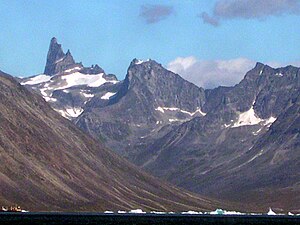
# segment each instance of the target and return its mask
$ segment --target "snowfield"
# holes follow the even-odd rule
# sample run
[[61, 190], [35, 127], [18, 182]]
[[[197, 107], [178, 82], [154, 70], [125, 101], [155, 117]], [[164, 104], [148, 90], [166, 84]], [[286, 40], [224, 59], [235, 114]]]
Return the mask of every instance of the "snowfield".
[[115, 92], [108, 92], [102, 96], [101, 99], [108, 100], [110, 100], [108, 99], [116, 94], [116, 92]]
[[114, 81], [106, 80], [104, 77], [103, 79], [104, 73], [96, 74], [83, 74], [79, 72], [76, 72], [71, 74], [61, 76], [62, 79], [66, 81], [67, 84], [64, 86], [58, 88], [57, 90], [65, 89], [70, 87], [82, 85], [86, 85], [89, 87], [98, 87], [102, 85], [107, 82], [113, 83], [117, 83], [119, 81]]
[[36, 76], [29, 79], [28, 81], [21, 83], [21, 85], [34, 85], [47, 82], [50, 81], [51, 78], [52, 77], [44, 74], [42, 74], [37, 76]]

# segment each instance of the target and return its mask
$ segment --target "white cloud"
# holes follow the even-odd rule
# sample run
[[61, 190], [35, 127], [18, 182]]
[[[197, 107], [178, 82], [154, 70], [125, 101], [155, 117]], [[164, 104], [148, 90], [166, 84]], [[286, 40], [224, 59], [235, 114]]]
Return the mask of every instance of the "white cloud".
[[228, 60], [200, 60], [192, 56], [187, 57], [179, 57], [167, 64], [167, 68], [171, 71], [181, 75], [185, 79], [201, 87], [208, 88], [213, 88], [219, 86], [231, 86], [236, 84], [241, 81], [246, 73], [255, 66], [255, 62], [251, 60], [244, 58], [239, 58]]

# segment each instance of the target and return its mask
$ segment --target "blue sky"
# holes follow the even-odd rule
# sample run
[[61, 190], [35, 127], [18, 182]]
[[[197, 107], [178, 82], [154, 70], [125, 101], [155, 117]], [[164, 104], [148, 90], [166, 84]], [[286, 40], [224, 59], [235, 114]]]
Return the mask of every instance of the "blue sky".
[[[196, 73], [190, 80], [197, 83], [197, 79], [202, 79], [197, 69], [205, 74], [209, 67], [202, 71], [199, 65], [206, 65], [213, 62], [212, 67], [221, 66], [217, 63], [223, 63], [232, 67], [237, 65], [229, 63], [241, 59], [246, 60], [247, 64], [243, 70], [250, 68], [255, 61], [281, 65], [300, 62], [300, 13], [298, 0], [267, 0], [263, 1], [253, 0], [203, 0], [199, 1], [187, 0], [158, 1], [148, 0], [105, 0], [101, 1], [95, 0], [76, 1], [66, 0], [62, 1], [48, 0], [0, 0], [0, 25], [1, 29], [0, 42], [0, 69], [13, 75], [24, 76], [33, 75], [43, 72], [50, 40], [54, 35], [62, 45], [64, 50], [70, 49], [72, 54], [76, 61], [82, 61], [84, 65], [98, 64], [108, 73], [114, 73], [121, 79], [125, 76], [128, 65], [133, 58], [153, 59], [174, 70], [183, 74], [187, 77], [186, 67], [198, 65], [188, 73]], [[243, 1], [249, 1], [256, 4], [248, 4], [246, 10]], [[199, 85], [209, 86], [214, 84], [199, 82]], [[265, 1], [270, 5], [263, 5]]]

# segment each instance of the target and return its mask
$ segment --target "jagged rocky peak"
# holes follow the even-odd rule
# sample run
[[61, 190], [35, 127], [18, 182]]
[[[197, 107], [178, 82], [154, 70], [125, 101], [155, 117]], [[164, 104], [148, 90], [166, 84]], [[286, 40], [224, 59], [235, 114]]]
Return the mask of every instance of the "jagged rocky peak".
[[[145, 61], [133, 59], [129, 66], [125, 80], [122, 83], [121, 87], [116, 95], [110, 100], [109, 105], [115, 104], [127, 95], [124, 101], [129, 101], [132, 108], [138, 107], [135, 102], [140, 102], [147, 103], [143, 110], [147, 109], [151, 115], [158, 113], [164, 114], [164, 109], [168, 112], [174, 111], [175, 112], [185, 112], [189, 115], [196, 115], [196, 111], [200, 113], [202, 107], [205, 101], [205, 94], [203, 89], [185, 80], [178, 75], [166, 69], [160, 64], [155, 61], [150, 59]], [[173, 117], [169, 119], [173, 120]]]
[[265, 76], [274, 77], [282, 77], [285, 75], [296, 75], [299, 70], [300, 69], [291, 65], [285, 67], [275, 68], [263, 63], [257, 62], [254, 68], [247, 73], [245, 77], [247, 79], [256, 79], [261, 76], [267, 77]]
[[62, 49], [61, 44], [58, 44], [57, 40], [54, 36], [51, 40], [48, 53], [47, 56], [46, 66], [45, 67], [44, 74], [50, 75], [54, 75], [63, 71], [74, 66], [76, 64], [71, 54], [70, 50], [68, 50], [66, 54], [64, 53]]
[[82, 68], [81, 72], [85, 74], [96, 74], [105, 73], [103, 69], [99, 66], [96, 64], [97, 65], [93, 65], [90, 67], [86, 67]]
[[146, 62], [155, 62], [155, 61], [150, 59], [144, 60], [135, 58], [131, 61], [131, 65], [138, 65], [142, 64]]
[[164, 76], [178, 76], [173, 73], [174, 72], [169, 71], [166, 69], [159, 63], [154, 60], [149, 59], [145, 60], [136, 59], [136, 58], [131, 61], [131, 62], [128, 68], [126, 78], [124, 79], [128, 79], [130, 80], [133, 78], [141, 79], [143, 80], [150, 81], [152, 77], [152, 79], [161, 79], [166, 77]]

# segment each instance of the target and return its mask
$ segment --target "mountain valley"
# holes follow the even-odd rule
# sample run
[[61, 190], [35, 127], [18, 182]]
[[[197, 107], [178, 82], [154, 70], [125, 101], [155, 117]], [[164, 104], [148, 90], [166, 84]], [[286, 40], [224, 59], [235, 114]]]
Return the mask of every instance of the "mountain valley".
[[75, 62], [69, 51], [65, 54], [55, 38], [52, 38], [50, 45], [44, 74], [18, 80], [26, 87], [40, 94], [54, 109], [77, 125], [83, 131], [91, 135], [97, 140], [149, 173], [166, 181], [193, 192], [226, 201], [239, 202], [243, 204], [259, 204], [263, 208], [271, 207], [281, 210], [300, 210], [300, 189], [299, 182], [300, 174], [299, 159], [300, 141], [299, 133], [300, 127], [299, 108], [300, 90], [300, 68], [289, 66], [276, 69], [258, 62], [255, 67], [247, 73], [239, 83], [232, 87], [220, 87], [213, 89], [203, 89], [185, 80], [177, 74], [167, 70], [160, 64], [153, 60], [144, 61], [135, 59], [130, 63], [125, 79], [119, 82], [115, 75], [107, 74], [98, 65], [87, 67]]

